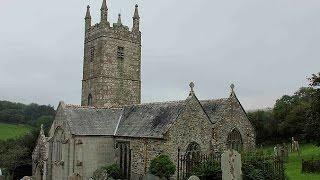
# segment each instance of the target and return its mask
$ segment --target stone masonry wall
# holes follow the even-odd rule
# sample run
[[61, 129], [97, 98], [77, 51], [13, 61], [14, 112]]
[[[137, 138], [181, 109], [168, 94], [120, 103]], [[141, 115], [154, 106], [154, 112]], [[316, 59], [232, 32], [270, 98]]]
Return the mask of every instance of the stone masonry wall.
[[[93, 106], [110, 107], [119, 107], [126, 105], [139, 104], [141, 97], [141, 35], [140, 31], [131, 31], [126, 27], [122, 25], [114, 25], [114, 27], [104, 26], [96, 25], [91, 27], [86, 33], [84, 51], [83, 75], [82, 86], [82, 96], [81, 105], [88, 105], [88, 97], [90, 93], [93, 98]], [[117, 56], [118, 47], [124, 47], [124, 58], [120, 60]]]
[[[132, 177], [140, 177], [148, 172], [151, 160], [160, 154], [168, 154], [177, 167], [178, 151], [179, 148], [181, 155], [185, 153], [189, 144], [195, 142], [199, 144], [201, 148], [201, 153], [208, 154], [216, 152], [220, 152], [226, 149], [227, 137], [230, 132], [235, 128], [239, 130], [242, 136], [244, 150], [249, 150], [254, 148], [255, 142], [254, 130], [241, 106], [235, 96], [229, 98], [230, 103], [227, 109], [222, 115], [222, 119], [213, 125], [207, 117], [195, 96], [187, 98], [186, 108], [170, 128], [166, 134], [163, 140], [159, 139], [139, 138], [116, 138], [116, 140], [125, 141], [129, 141], [132, 152], [132, 163], [131, 167], [132, 173]], [[172, 178], [176, 178], [175, 174]]]
[[243, 150], [247, 151], [255, 148], [255, 136], [254, 129], [242, 108], [241, 105], [234, 94], [232, 94], [229, 99], [229, 103], [227, 108], [223, 113], [221, 116], [223, 118], [213, 125], [212, 126], [212, 133], [214, 137], [212, 138], [213, 150], [216, 152], [221, 152], [225, 150], [226, 150], [227, 146], [226, 147], [227, 138], [229, 134], [233, 129], [237, 129], [240, 132], [242, 140], [243, 146]]

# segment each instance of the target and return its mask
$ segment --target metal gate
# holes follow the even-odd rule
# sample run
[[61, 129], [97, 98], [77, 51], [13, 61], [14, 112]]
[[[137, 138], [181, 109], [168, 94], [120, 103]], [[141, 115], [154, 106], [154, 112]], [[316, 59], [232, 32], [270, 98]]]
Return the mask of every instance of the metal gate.
[[210, 161], [215, 161], [220, 163], [221, 154], [214, 154], [206, 155], [202, 154], [199, 152], [194, 152], [194, 151], [191, 153], [188, 152], [182, 153], [179, 148], [178, 150], [178, 156], [177, 175], [177, 179], [180, 180], [184, 180], [190, 177], [192, 174], [193, 169], [203, 163]]

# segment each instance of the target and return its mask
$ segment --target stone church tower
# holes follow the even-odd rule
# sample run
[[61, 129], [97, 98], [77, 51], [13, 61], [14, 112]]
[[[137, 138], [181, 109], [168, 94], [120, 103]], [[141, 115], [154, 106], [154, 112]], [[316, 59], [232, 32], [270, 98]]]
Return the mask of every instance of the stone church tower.
[[85, 31], [84, 54], [83, 70], [82, 91], [81, 105], [84, 106], [109, 107], [119, 107], [126, 105], [140, 104], [141, 98], [141, 33], [139, 29], [140, 18], [138, 11], [138, 7], [136, 4], [133, 19], [133, 26], [131, 30], [122, 24], [120, 13], [118, 16], [118, 21], [111, 26], [108, 20], [108, 9], [106, 0], [103, 0], [101, 11], [101, 22], [91, 26], [91, 22], [90, 8], [88, 5], [85, 20]]

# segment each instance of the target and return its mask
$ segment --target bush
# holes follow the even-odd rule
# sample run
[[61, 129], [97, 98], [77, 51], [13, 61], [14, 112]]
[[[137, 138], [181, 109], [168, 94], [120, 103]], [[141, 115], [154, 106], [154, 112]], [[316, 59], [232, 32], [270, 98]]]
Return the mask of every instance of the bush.
[[98, 180], [105, 180], [111, 177], [112, 178], [116, 179], [120, 179], [121, 178], [121, 174], [119, 166], [116, 164], [110, 164], [112, 165], [105, 166], [98, 169], [93, 173], [93, 179]]
[[304, 172], [309, 173], [319, 173], [320, 171], [320, 160], [316, 160], [312, 159], [313, 160], [302, 160], [302, 170], [303, 174]]
[[149, 170], [150, 174], [152, 174], [161, 178], [169, 178], [175, 173], [176, 169], [175, 165], [174, 164], [171, 160], [169, 156], [167, 155], [160, 155], [158, 156], [152, 160], [150, 165]]
[[200, 179], [221, 179], [221, 168], [219, 163], [215, 161], [211, 160], [209, 160], [204, 162], [194, 167], [192, 171], [192, 175], [196, 175], [197, 176], [202, 178]]
[[120, 168], [117, 164], [113, 164], [105, 167], [104, 168], [108, 174], [110, 178], [111, 177], [115, 179], [121, 178], [121, 175]]
[[[242, 165], [243, 179], [246, 180], [266, 180], [283, 179], [285, 173], [284, 170], [284, 162], [280, 159], [275, 159], [275, 158], [271, 156], [267, 156], [260, 152], [256, 153], [246, 154], [243, 154], [242, 161]], [[274, 168], [274, 164], [278, 162], [278, 169]]]

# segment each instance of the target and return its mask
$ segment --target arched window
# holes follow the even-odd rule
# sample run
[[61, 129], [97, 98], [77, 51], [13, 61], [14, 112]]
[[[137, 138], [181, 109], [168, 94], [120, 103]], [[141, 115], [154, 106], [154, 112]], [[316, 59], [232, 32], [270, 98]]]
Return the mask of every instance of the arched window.
[[186, 150], [185, 159], [186, 165], [185, 163], [186, 168], [186, 172], [187, 174], [191, 173], [195, 166], [197, 166], [201, 160], [201, 149], [199, 144], [195, 142], [191, 142], [188, 146]]
[[88, 106], [92, 106], [92, 96], [93, 95], [89, 94], [88, 99]]
[[186, 155], [191, 159], [194, 158], [198, 158], [200, 155], [201, 149], [199, 144], [195, 142], [191, 142], [188, 146], [186, 151]]
[[62, 141], [63, 131], [59, 130], [58, 130], [55, 135], [54, 140], [52, 146], [53, 144], [53, 160], [57, 162], [60, 162], [62, 159]]
[[243, 150], [242, 149], [242, 140], [240, 132], [236, 129], [233, 129], [229, 134], [227, 140], [227, 145], [228, 149], [233, 149], [239, 151]]

